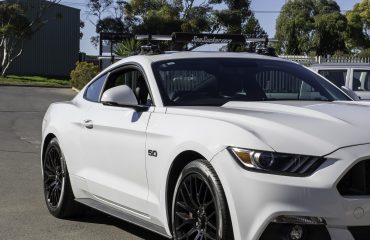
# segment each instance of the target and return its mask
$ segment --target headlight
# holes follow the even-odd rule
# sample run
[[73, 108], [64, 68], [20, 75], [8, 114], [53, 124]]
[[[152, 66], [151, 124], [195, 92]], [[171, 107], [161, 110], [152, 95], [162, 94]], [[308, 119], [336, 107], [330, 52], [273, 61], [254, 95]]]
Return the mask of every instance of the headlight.
[[271, 152], [262, 151], [245, 149], [232, 147], [227, 148], [237, 161], [245, 168], [249, 170], [256, 171], [264, 172], [274, 174], [286, 175], [307, 176], [313, 173], [323, 162], [324, 158], [320, 157], [301, 155], [290, 154]]

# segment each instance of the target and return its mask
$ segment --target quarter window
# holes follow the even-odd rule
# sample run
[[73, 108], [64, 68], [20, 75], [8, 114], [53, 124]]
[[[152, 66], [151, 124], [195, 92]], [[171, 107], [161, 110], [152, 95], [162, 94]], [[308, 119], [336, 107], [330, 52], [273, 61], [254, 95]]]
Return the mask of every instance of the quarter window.
[[87, 87], [85, 94], [85, 98], [90, 101], [95, 102], [99, 102], [100, 93], [101, 93], [106, 77], [106, 75], [103, 75]]

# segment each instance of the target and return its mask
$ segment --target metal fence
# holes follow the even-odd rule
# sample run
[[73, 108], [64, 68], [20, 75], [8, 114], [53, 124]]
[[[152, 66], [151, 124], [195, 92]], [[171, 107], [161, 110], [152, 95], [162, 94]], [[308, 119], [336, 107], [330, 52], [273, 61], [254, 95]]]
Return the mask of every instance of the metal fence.
[[313, 64], [328, 63], [370, 63], [370, 58], [354, 57], [335, 57], [337, 56], [329, 57], [324, 57], [318, 56], [314, 57], [308, 56], [285, 55], [281, 55], [280, 58], [286, 59], [297, 62], [301, 64], [306, 65], [308, 66]]

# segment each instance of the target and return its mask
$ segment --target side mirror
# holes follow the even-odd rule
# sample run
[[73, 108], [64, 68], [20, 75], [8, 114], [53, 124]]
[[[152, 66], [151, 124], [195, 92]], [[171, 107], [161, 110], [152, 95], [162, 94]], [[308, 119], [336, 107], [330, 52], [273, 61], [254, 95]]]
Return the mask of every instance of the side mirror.
[[341, 87], [342, 91], [343, 91], [355, 101], [360, 101], [361, 99], [354, 91], [345, 86], [343, 86]]
[[121, 107], [133, 108], [137, 111], [144, 111], [148, 110], [149, 106], [138, 105], [138, 102], [136, 97], [134, 93], [131, 88], [125, 85], [121, 85], [109, 89], [103, 93], [101, 100], [102, 105]]

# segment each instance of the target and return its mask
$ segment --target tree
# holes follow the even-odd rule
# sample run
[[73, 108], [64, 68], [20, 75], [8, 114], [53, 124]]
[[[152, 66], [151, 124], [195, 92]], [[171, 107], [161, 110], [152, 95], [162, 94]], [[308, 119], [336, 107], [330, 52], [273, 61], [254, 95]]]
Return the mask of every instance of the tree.
[[345, 35], [347, 28], [347, 22], [345, 17], [338, 11], [325, 14], [318, 14], [314, 19], [315, 24], [314, 27], [315, 29], [312, 41], [313, 47], [316, 51], [316, 54], [320, 56], [332, 55], [337, 51], [347, 52], [345, 41]]
[[0, 72], [1, 76], [4, 76], [11, 63], [18, 57], [22, 54], [22, 45], [24, 40], [31, 35], [30, 22], [25, 14], [25, 11], [20, 4], [1, 3], [0, 6], [0, 59], [1, 63], [0, 68]]
[[350, 48], [359, 48], [361, 49], [370, 48], [370, 0], [363, 0], [361, 3], [355, 4], [353, 10], [347, 12], [346, 17], [348, 22], [347, 43]]
[[[112, 7], [114, 5], [114, 1], [112, 0], [89, 0], [87, 4], [87, 15], [88, 19], [92, 25], [93, 24], [96, 28], [96, 33], [99, 33], [103, 31], [107, 31], [111, 32], [111, 30], [109, 29], [105, 29], [105, 27], [112, 27], [113, 24], [114, 26], [114, 22], [117, 23], [117, 21], [111, 17], [110, 16], [108, 20], [104, 21], [105, 15]], [[99, 36], [92, 36], [90, 40], [92, 44], [96, 47], [98, 46], [99, 40]]]
[[308, 54], [313, 51], [318, 55], [326, 55], [335, 53], [337, 51], [346, 51], [345, 40], [345, 35], [347, 27], [347, 20], [340, 12], [340, 8], [336, 2], [332, 0], [297, 0], [293, 1], [288, 1], [283, 7], [281, 13], [278, 18], [276, 26], [276, 37], [278, 41], [278, 51], [289, 54]]
[[83, 37], [83, 34], [82, 29], [86, 28], [85, 27], [85, 22], [81, 20], [80, 21], [80, 41]]
[[286, 54], [291, 55], [296, 55], [300, 54], [299, 47], [299, 43], [297, 34], [295, 24], [295, 22], [293, 22], [293, 24], [289, 32], [289, 34], [287, 40]]
[[133, 30], [135, 33], [144, 34], [169, 34], [175, 31], [180, 31], [181, 27], [181, 23], [179, 6], [176, 3], [172, 4], [166, 1], [152, 0], [133, 0], [128, 4], [126, 6], [126, 15], [130, 17], [136, 17], [136, 21]]
[[133, 0], [124, 5], [125, 16], [129, 19], [134, 19], [134, 24], [133, 31], [136, 33], [165, 34], [169, 34], [173, 32], [207, 32], [211, 31], [210, 26], [211, 11], [212, 9], [207, 1], [205, 1], [199, 4], [194, 0], [174, 0], [170, 1], [162, 0]]
[[[90, 17], [94, 17], [98, 19], [96, 20], [102, 20], [103, 18], [103, 14], [112, 7], [113, 3], [113, 0], [89, 0], [88, 5], [87, 3], [88, 10], [87, 10], [89, 18]], [[95, 25], [95, 20], [89, 19], [91, 23]]]
[[247, 20], [243, 27], [242, 32], [242, 34], [245, 34], [247, 38], [265, 38], [269, 36], [261, 26], [257, 18], [256, 19], [254, 15], [251, 15]]
[[267, 37], [267, 33], [263, 30], [250, 8], [251, 0], [211, 0], [210, 2], [213, 4], [225, 3], [228, 7], [227, 9], [219, 10], [215, 11], [216, 24], [215, 24], [219, 31], [223, 31], [227, 33], [234, 34], [245, 34], [249, 37]]
[[296, 29], [294, 31], [298, 40], [298, 50], [299, 54], [306, 53], [310, 51], [311, 32], [313, 27], [314, 21], [312, 17], [314, 11], [314, 5], [312, 0], [299, 0], [295, 1], [289, 1], [282, 7], [281, 13], [277, 19], [276, 28], [276, 36], [275, 36], [278, 41], [277, 46], [277, 50], [280, 52], [286, 53], [287, 51], [288, 44], [293, 44], [288, 42], [288, 37], [289, 37], [293, 27]]
[[[48, 8], [50, 8], [51, 4], [60, 1], [58, 0], [51, 0], [49, 1], [40, 2], [35, 1], [31, 3], [25, 1], [9, 2], [0, 2], [0, 73], [1, 77], [5, 75], [7, 70], [14, 60], [23, 54], [23, 43], [42, 27], [46, 22], [43, 17]], [[34, 11], [31, 17], [27, 12], [27, 8], [32, 8]]]
[[[109, 12], [114, 11], [116, 17], [120, 18], [124, 24], [127, 32], [134, 34], [170, 34], [174, 32], [192, 32], [197, 33], [206, 32], [208, 33], [221, 32], [245, 34], [249, 37], [266, 37], [267, 35], [260, 25], [258, 21], [250, 10], [250, 0], [205, 0], [201, 1], [197, 0], [136, 0], [113, 2], [110, 0], [90, 0], [90, 2], [94, 2], [95, 6], [90, 13], [99, 21], [104, 20], [102, 10]], [[228, 9], [214, 11], [213, 6], [223, 2], [227, 4]], [[174, 49], [181, 49], [186, 46], [182, 44], [178, 44]], [[163, 49], [169, 49], [168, 45], [161, 43]]]
[[[198, 4], [196, 0], [142, 0], [120, 1], [113, 2], [106, 0], [90, 0], [90, 10], [89, 14], [96, 19], [96, 32], [126, 32], [134, 34], [170, 34], [173, 32], [210, 32], [211, 8], [207, 1]], [[93, 37], [92, 42], [96, 45], [99, 39], [98, 37]], [[110, 13], [108, 17], [103, 18], [103, 11]], [[161, 43], [165, 49], [169, 48], [169, 44]], [[174, 47], [180, 49], [184, 46], [180, 44]], [[112, 17], [114, 11], [114, 20]]]

